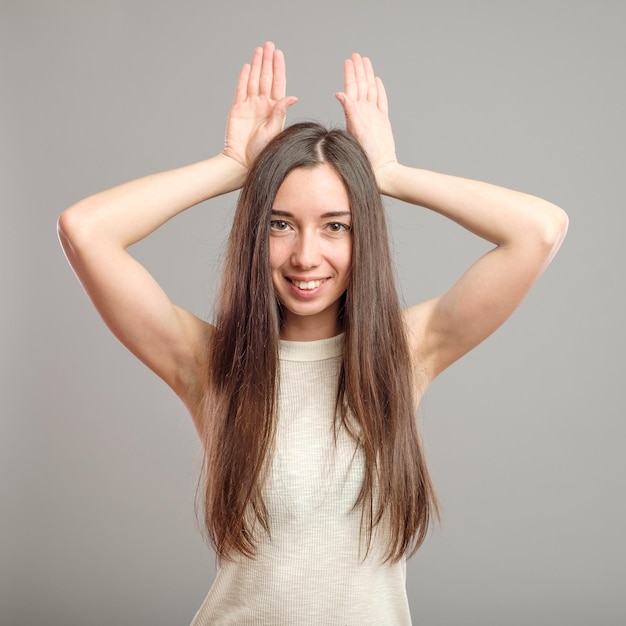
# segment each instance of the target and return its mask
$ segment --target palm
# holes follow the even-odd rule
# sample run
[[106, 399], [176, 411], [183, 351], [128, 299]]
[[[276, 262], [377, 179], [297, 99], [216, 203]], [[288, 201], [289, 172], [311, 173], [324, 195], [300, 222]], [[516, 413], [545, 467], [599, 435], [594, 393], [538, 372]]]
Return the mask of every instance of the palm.
[[359, 142], [367, 154], [378, 179], [383, 169], [390, 164], [397, 163], [393, 134], [388, 114], [388, 107], [386, 93], [381, 79], [375, 76], [371, 62], [357, 54], [353, 54], [344, 64], [344, 92], [336, 94], [344, 109], [347, 129]]
[[226, 132], [224, 153], [248, 168], [259, 153], [272, 138], [282, 130], [287, 109], [297, 100], [293, 97], [285, 97], [286, 84], [284, 58], [281, 51], [275, 49], [273, 44], [267, 42], [264, 47], [255, 49], [251, 65], [245, 64], [239, 76], [234, 103], [230, 110]]

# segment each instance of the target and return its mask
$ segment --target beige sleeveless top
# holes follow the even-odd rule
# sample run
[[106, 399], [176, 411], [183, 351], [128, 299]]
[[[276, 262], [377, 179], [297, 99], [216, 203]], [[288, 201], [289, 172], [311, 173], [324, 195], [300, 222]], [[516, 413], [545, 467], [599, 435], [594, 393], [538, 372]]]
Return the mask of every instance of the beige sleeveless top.
[[311, 342], [281, 341], [278, 421], [275, 450], [264, 496], [270, 517], [271, 537], [262, 534], [257, 541], [258, 554], [254, 560], [241, 557], [220, 567], [215, 581], [193, 621], [191, 626], [328, 626], [411, 625], [405, 585], [405, 560], [395, 564], [381, 564], [387, 544], [381, 534], [375, 535], [369, 556], [364, 560], [363, 542], [360, 538], [360, 509], [352, 510], [362, 483], [364, 460], [351, 438], [343, 430], [334, 442], [333, 426], [338, 379], [341, 363], [343, 335]]

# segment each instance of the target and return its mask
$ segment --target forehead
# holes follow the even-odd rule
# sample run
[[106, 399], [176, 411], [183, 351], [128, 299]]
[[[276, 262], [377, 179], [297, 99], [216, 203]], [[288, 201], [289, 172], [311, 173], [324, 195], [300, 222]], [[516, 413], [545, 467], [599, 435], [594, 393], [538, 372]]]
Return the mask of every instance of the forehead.
[[350, 200], [344, 182], [335, 169], [326, 163], [311, 167], [300, 167], [293, 170], [288, 174], [279, 188], [275, 198], [273, 208], [278, 211], [314, 213], [343, 212], [350, 212]]

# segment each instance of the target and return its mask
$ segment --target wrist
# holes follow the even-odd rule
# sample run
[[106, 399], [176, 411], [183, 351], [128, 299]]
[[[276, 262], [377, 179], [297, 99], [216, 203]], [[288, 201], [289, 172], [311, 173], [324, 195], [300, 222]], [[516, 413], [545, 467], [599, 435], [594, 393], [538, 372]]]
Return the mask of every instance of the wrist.
[[224, 152], [217, 154], [212, 160], [218, 165], [220, 171], [220, 175], [226, 187], [228, 187], [228, 191], [233, 191], [241, 188], [245, 181], [248, 171], [247, 167], [238, 160]]
[[375, 172], [378, 187], [381, 194], [392, 197], [397, 197], [398, 178], [403, 167], [398, 161], [390, 161], [383, 166], [378, 168]]

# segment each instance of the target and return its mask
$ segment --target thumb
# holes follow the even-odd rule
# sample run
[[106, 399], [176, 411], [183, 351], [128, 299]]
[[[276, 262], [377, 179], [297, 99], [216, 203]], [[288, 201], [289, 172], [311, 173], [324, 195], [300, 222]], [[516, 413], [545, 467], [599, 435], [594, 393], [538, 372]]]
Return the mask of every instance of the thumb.
[[345, 93], [341, 92], [336, 92], [335, 97], [339, 102], [342, 106], [344, 112], [346, 123], [349, 131], [356, 117], [356, 111], [354, 103]]
[[353, 100], [346, 94], [342, 92], [336, 92], [335, 97], [341, 104], [347, 119], [355, 114], [355, 104]]
[[336, 99], [337, 99], [344, 109], [345, 110], [348, 105], [348, 99], [345, 93], [342, 92], [338, 92], [334, 94]]
[[280, 124], [281, 128], [284, 123], [288, 109], [299, 100], [295, 96], [291, 96], [280, 99], [274, 106], [270, 118], [271, 123], [276, 124]]

